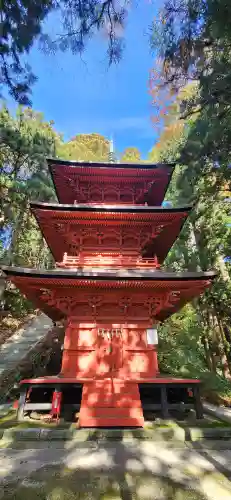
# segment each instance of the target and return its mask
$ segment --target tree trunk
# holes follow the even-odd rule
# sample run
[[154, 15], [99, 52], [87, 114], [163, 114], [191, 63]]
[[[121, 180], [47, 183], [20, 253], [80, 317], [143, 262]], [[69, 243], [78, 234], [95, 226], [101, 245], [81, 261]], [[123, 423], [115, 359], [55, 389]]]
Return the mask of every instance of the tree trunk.
[[216, 261], [216, 265], [218, 268], [220, 272], [222, 279], [226, 282], [230, 281], [230, 276], [226, 265], [224, 261], [224, 257], [223, 256], [219, 254], [217, 257]]
[[231, 366], [230, 349], [230, 345], [226, 338], [225, 332], [221, 321], [219, 317], [217, 315], [216, 317], [218, 326], [220, 333], [221, 340], [224, 347], [224, 351], [226, 356], [229, 369], [229, 370], [231, 374]]
[[8, 264], [13, 266], [15, 262], [14, 263], [15, 254], [14, 256], [14, 251], [19, 234], [20, 233], [23, 220], [26, 208], [24, 204], [19, 211], [19, 212], [12, 231], [12, 235], [11, 240], [8, 251]]
[[41, 234], [41, 236], [38, 249], [38, 257], [36, 263], [36, 268], [39, 268], [40, 266], [44, 267], [45, 265], [45, 257], [44, 253], [45, 247], [43, 236]]
[[208, 326], [207, 319], [205, 316], [203, 309], [199, 306], [196, 308], [198, 319], [200, 325], [202, 322], [203, 332], [201, 336], [201, 342], [204, 348], [205, 354], [205, 358], [208, 369], [212, 372], [216, 373], [216, 364], [214, 354], [212, 351], [211, 346], [212, 343], [210, 338], [208, 334], [209, 330]]
[[189, 243], [190, 247], [194, 250], [195, 254], [197, 255], [199, 260], [199, 264], [196, 266], [196, 270], [199, 271], [203, 270], [202, 269], [200, 259], [200, 249], [198, 237], [198, 234], [195, 227], [195, 224], [191, 223], [190, 226], [190, 238]]
[[229, 328], [225, 323], [223, 326], [223, 328], [225, 336], [227, 342], [229, 343], [231, 349], [231, 332]]
[[217, 343], [217, 338], [216, 333], [214, 329], [213, 320], [212, 316], [209, 310], [208, 309], [206, 310], [207, 322], [206, 329], [208, 337], [208, 340], [210, 348], [212, 365], [213, 369], [212, 371], [215, 373], [217, 373], [217, 367], [216, 356], [214, 350], [214, 346], [215, 344], [217, 348], [218, 341]]
[[213, 314], [213, 321], [215, 330], [217, 337], [217, 341], [218, 339], [217, 345], [219, 356], [221, 361], [222, 369], [223, 374], [226, 379], [230, 379], [231, 377], [230, 368], [227, 355], [226, 349], [224, 344], [223, 337], [217, 317], [214, 311]]
[[[207, 367], [211, 372], [216, 372], [216, 368], [213, 363], [208, 339], [205, 333], [201, 337], [201, 341], [203, 345], [205, 353], [205, 356]], [[215, 371], [214, 369], [215, 367]]]

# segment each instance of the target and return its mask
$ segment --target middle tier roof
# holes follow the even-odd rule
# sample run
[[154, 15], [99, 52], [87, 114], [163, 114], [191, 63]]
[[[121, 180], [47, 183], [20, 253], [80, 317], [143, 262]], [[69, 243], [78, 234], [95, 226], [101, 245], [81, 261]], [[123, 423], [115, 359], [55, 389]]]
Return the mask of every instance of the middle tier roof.
[[66, 205], [46, 203], [31, 203], [31, 209], [36, 219], [56, 261], [62, 261], [64, 253], [75, 256], [82, 252], [98, 253], [111, 252], [116, 252], [124, 254], [138, 254], [148, 258], [156, 255], [160, 264], [163, 262], [169, 250], [175, 241], [192, 207], [174, 208], [130, 206], [80, 205]]

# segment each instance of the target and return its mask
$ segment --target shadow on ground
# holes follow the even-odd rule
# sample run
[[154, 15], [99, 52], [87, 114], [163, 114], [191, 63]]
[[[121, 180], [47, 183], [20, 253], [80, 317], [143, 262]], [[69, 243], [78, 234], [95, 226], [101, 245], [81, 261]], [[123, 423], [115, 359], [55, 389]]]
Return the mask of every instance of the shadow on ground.
[[72, 471], [66, 467], [46, 466], [33, 473], [26, 479], [17, 484], [12, 484], [5, 487], [2, 499], [7, 500], [93, 500], [204, 500], [208, 499], [202, 494], [194, 490], [190, 484], [184, 484], [169, 477], [162, 477], [146, 473], [137, 473], [114, 471], [105, 472], [84, 470]]
[[[203, 457], [203, 450], [190, 449], [182, 443], [182, 448], [171, 449], [168, 443], [140, 441], [131, 443], [123, 441], [123, 435], [115, 442], [104, 438], [102, 432], [96, 430], [92, 434], [90, 440], [80, 444], [74, 440], [59, 444], [51, 441], [49, 448], [45, 448], [47, 442], [41, 443], [43, 447], [39, 449], [33, 449], [29, 443], [21, 442], [21, 449], [3, 449], [0, 454], [2, 478], [2, 492], [0, 496], [0, 500], [231, 500], [231, 484], [229, 480], [231, 472], [225, 477], [219, 471], [219, 462], [207, 455]], [[217, 453], [219, 459], [227, 460], [222, 451]], [[23, 448], [25, 444], [29, 445], [27, 449]], [[228, 460], [226, 464], [228, 470]]]

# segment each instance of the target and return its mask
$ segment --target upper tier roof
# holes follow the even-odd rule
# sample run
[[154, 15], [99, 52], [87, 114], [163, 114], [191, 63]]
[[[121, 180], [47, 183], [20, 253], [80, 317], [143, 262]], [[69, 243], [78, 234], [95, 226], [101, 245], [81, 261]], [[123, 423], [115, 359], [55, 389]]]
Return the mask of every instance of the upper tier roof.
[[121, 204], [119, 203], [142, 204], [146, 203], [149, 205], [158, 206], [162, 203], [172, 175], [175, 164], [146, 164], [121, 163], [117, 164], [88, 162], [72, 162], [64, 160], [48, 159], [48, 164], [56, 191], [57, 197], [60, 203], [93, 203], [110, 203]]
[[175, 208], [128, 206], [67, 205], [44, 203], [31, 203], [31, 209], [37, 220], [56, 261], [61, 261], [65, 252], [74, 256], [84, 251], [91, 252], [118, 252], [122, 254], [137, 253], [147, 257], [157, 256], [159, 263], [162, 263], [178, 235], [191, 207]]
[[186, 273], [175, 273], [159, 271], [97, 271], [37, 270], [22, 268], [2, 267], [3, 271], [8, 277], [35, 306], [39, 308], [55, 320], [72, 315], [79, 317], [84, 321], [90, 321], [94, 308], [97, 307], [97, 316], [100, 321], [101, 315], [105, 323], [105, 317], [108, 304], [115, 303], [115, 314], [118, 320], [124, 321], [123, 313], [121, 309], [123, 303], [128, 308], [127, 313], [129, 318], [129, 308], [132, 307], [131, 313], [131, 319], [140, 319], [149, 314], [156, 319], [162, 321], [180, 309], [184, 304], [203, 293], [205, 289], [209, 287], [216, 274], [212, 272]]

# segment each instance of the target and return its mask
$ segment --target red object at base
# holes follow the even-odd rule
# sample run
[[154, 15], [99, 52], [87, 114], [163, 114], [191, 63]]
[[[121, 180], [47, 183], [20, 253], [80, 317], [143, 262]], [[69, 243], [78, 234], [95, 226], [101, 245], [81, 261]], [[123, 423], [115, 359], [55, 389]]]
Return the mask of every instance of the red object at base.
[[51, 415], [52, 418], [56, 418], [58, 421], [60, 417], [61, 408], [62, 392], [55, 390], [53, 394], [52, 402]]
[[17, 410], [18, 408], [18, 403], [19, 405], [18, 400], [17, 400], [13, 402], [13, 409]]

